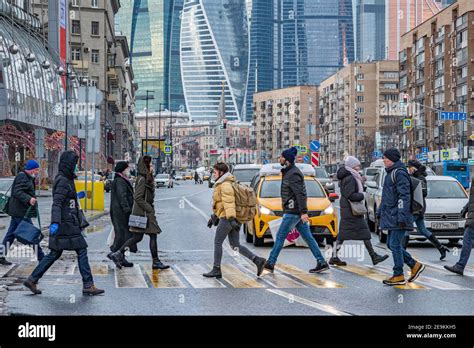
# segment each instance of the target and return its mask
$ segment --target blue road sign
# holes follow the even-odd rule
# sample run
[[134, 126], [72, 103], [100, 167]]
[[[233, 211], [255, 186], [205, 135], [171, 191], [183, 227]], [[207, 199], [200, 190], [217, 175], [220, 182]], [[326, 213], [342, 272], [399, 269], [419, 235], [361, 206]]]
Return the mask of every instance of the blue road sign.
[[427, 147], [423, 147], [422, 149], [422, 153], [425, 154], [427, 154], [429, 152], [429, 148]]
[[310, 148], [312, 152], [319, 152], [320, 150], [320, 142], [316, 140], [315, 140], [310, 143]]
[[269, 160], [265, 159], [264, 161], [263, 159], [263, 164], [269, 164]]
[[461, 112], [441, 112], [440, 119], [441, 120], [463, 121], [466, 121], [467, 119], [467, 113]]
[[305, 163], [309, 163], [309, 159], [310, 160], [308, 156], [304, 156], [304, 161]]
[[382, 152], [378, 151], [374, 151], [372, 154], [374, 158], [382, 157]]

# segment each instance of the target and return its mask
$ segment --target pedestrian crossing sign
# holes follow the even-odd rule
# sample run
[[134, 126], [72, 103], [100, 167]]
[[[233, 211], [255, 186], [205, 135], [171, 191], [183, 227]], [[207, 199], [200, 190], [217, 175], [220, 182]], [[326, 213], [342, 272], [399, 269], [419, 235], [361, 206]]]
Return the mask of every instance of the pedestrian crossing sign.
[[408, 128], [412, 128], [412, 119], [408, 118], [404, 118], [406, 119], [403, 119], [403, 128], [407, 129]]
[[170, 145], [164, 147], [164, 153], [167, 154], [171, 154], [172, 152], [172, 146], [168, 146]]

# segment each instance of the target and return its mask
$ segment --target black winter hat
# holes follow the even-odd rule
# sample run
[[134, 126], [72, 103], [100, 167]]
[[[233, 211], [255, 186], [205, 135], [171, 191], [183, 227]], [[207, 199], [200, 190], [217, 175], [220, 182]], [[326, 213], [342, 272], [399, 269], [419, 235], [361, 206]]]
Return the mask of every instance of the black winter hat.
[[383, 156], [387, 158], [393, 162], [396, 162], [400, 160], [401, 156], [400, 152], [395, 148], [391, 148], [391, 149], [386, 150], [383, 155]]
[[413, 167], [417, 169], [418, 171], [422, 166], [422, 165], [419, 161], [415, 160], [409, 160], [408, 163], [408, 167]]
[[297, 148], [293, 147], [284, 151], [283, 151], [282, 155], [288, 162], [293, 163], [294, 163], [298, 152]]
[[118, 161], [114, 169], [115, 172], [117, 173], [121, 173], [129, 167], [128, 163], [125, 161]]

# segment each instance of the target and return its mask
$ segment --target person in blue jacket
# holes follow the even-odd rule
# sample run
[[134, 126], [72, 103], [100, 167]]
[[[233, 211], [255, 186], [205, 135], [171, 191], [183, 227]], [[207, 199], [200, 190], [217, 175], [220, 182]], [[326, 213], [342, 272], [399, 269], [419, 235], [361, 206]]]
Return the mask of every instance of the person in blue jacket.
[[402, 285], [406, 283], [403, 270], [404, 263], [408, 265], [411, 269], [411, 275], [407, 281], [414, 282], [425, 268], [424, 265], [417, 261], [404, 249], [402, 244], [405, 233], [413, 229], [413, 225], [414, 219], [412, 211], [412, 203], [411, 180], [409, 174], [405, 165], [400, 161], [401, 157], [400, 152], [396, 149], [392, 148], [385, 151], [383, 157], [386, 173], [382, 194], [381, 205], [377, 213], [380, 223], [381, 230], [388, 230], [388, 247], [391, 251], [394, 259], [393, 276], [382, 282], [387, 285]]

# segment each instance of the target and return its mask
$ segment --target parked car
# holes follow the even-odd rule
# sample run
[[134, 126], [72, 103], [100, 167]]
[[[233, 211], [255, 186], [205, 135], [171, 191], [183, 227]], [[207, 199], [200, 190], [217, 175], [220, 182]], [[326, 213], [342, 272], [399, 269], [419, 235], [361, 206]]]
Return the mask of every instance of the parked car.
[[233, 167], [231, 173], [235, 176], [236, 180], [242, 184], [247, 185], [249, 185], [256, 173], [258, 173], [262, 167], [262, 165], [254, 164], [238, 164], [234, 166]]
[[184, 178], [183, 174], [179, 173], [177, 173], [176, 175], [175, 173], [174, 180], [179, 181], [184, 180]]
[[325, 168], [323, 167], [315, 167], [315, 174], [316, 178], [321, 184], [326, 191], [326, 192], [331, 193], [335, 193], [335, 185], [333, 181], [329, 176]]
[[160, 187], [162, 187], [173, 188], [174, 186], [173, 178], [168, 174], [157, 174], [155, 177], [155, 183], [157, 188]]
[[[0, 193], [5, 195], [10, 196], [11, 192], [11, 187], [15, 178], [13, 177], [3, 177], [1, 178], [0, 179]], [[0, 216], [4, 216], [6, 215], [0, 212]], [[7, 191], [9, 191], [8, 193], [7, 195]], [[10, 192], [9, 190], [10, 188]]]
[[[427, 186], [428, 194], [426, 200], [425, 222], [427, 229], [431, 231], [438, 239], [447, 239], [453, 243], [457, 242], [463, 235], [464, 231], [465, 219], [459, 213], [468, 200], [468, 194], [459, 182], [455, 178], [444, 176], [427, 175]], [[382, 194], [383, 183], [386, 176], [385, 169], [376, 174], [373, 181], [367, 182], [367, 189], [365, 195], [368, 214], [366, 215], [369, 228], [378, 235], [381, 242], [386, 242], [387, 236], [387, 231], [380, 230], [376, 215], [376, 211], [380, 207]], [[419, 234], [414, 223], [415, 228], [410, 235], [410, 239], [417, 240], [425, 240], [425, 237]]]

